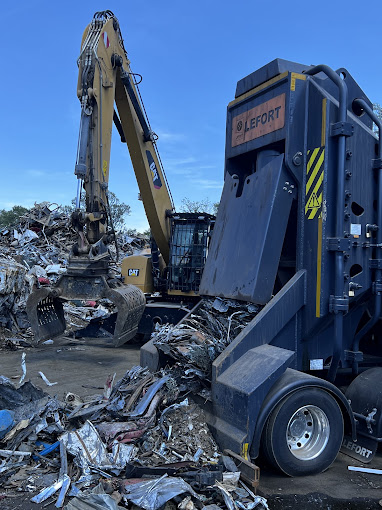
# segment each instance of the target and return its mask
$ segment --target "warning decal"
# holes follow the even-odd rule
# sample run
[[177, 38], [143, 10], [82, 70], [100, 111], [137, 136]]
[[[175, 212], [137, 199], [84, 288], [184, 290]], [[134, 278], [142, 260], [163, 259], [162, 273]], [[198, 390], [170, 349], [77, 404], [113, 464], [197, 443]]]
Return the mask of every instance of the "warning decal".
[[325, 147], [320, 147], [308, 152], [308, 159], [306, 175], [306, 193], [305, 214], [309, 220], [319, 217], [322, 204], [323, 192], [324, 170]]
[[107, 162], [105, 159], [103, 162], [102, 170], [105, 178], [107, 177]]
[[318, 200], [316, 193], [312, 193], [312, 194], [309, 199], [307, 205], [307, 209], [319, 209], [320, 205], [320, 203]]

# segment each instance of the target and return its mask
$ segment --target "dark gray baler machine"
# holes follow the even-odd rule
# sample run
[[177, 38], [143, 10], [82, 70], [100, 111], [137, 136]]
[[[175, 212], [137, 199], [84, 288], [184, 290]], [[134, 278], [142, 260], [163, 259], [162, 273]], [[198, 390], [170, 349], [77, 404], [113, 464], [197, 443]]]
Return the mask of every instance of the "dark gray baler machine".
[[[372, 110], [372, 104], [346, 69], [335, 71], [326, 66], [311, 67], [277, 59], [238, 82], [235, 99], [229, 104], [227, 114], [225, 182], [215, 227], [200, 288], [201, 295], [231, 298], [255, 303], [264, 306], [253, 320], [213, 363], [212, 382], [212, 402], [208, 415], [208, 420], [221, 446], [256, 458], [265, 429], [278, 421], [273, 415], [278, 405], [298, 390], [301, 400], [321, 428], [321, 437], [335, 432], [336, 425], [325, 419], [308, 400], [304, 401], [304, 392], [319, 390], [329, 396], [342, 411], [346, 435], [342, 446], [365, 462], [371, 459], [382, 436], [381, 368], [364, 369], [381, 365], [380, 334], [382, 247], [382, 152], [373, 128], [373, 120], [380, 125]], [[289, 449], [295, 448], [289, 439], [291, 427], [296, 437], [305, 422], [297, 412], [292, 413], [285, 432]], [[154, 367], [157, 361], [153, 344], [142, 348], [142, 363]], [[334, 383], [346, 376], [352, 382], [345, 396]], [[275, 463], [288, 474], [306, 474], [289, 468], [276, 458]], [[332, 461], [325, 450], [328, 437], [323, 448], [316, 447], [317, 457], [327, 455], [326, 465]], [[297, 449], [294, 457], [305, 467], [315, 458], [299, 458]]]

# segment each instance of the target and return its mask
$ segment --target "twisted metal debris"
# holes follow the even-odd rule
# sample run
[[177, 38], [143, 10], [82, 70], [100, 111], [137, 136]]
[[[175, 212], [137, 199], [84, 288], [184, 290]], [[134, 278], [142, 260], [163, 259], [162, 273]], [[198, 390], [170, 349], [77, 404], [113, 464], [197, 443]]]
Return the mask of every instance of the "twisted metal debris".
[[256, 304], [246, 304], [233, 300], [224, 300], [217, 298], [215, 299], [204, 299], [198, 309], [182, 322], [176, 325], [168, 325], [158, 326], [152, 337], [157, 348], [176, 362], [176, 366], [181, 368], [185, 376], [194, 377], [210, 380], [212, 363], [227, 346], [256, 315], [260, 309]]
[[6, 377], [0, 377], [0, 402], [3, 409], [7, 409], [11, 420], [6, 431], [0, 431], [0, 490], [6, 491], [16, 485], [19, 491], [30, 492], [32, 503], [54, 502], [57, 508], [75, 509], [98, 508], [128, 508], [132, 503], [147, 510], [156, 510], [171, 499], [183, 510], [201, 509], [208, 504], [213, 504], [217, 510], [228, 505], [233, 509], [267, 508], [265, 500], [255, 495], [246, 486], [238, 487], [240, 473], [232, 459], [221, 454], [206, 425], [202, 410], [186, 398], [180, 387], [177, 372], [170, 369], [153, 374], [143, 367], [133, 367], [116, 383], [113, 376], [108, 377], [102, 394], [84, 398], [70, 392], [63, 403], [49, 396], [28, 381], [17, 388]]
[[[26, 301], [33, 288], [48, 285], [56, 282], [60, 275], [66, 271], [71, 247], [76, 239], [76, 231], [71, 225], [70, 215], [55, 204], [44, 202], [36, 205], [21, 217], [18, 225], [13, 228], [4, 228], [0, 232], [0, 339], [10, 338], [17, 335], [27, 341], [32, 335], [26, 312]], [[85, 326], [92, 318], [109, 316], [114, 310], [105, 300], [100, 303], [68, 303], [65, 307], [67, 324], [73, 328]], [[124, 257], [131, 254], [147, 245], [148, 238], [142, 237], [131, 237], [122, 233], [117, 236], [120, 260], [116, 261], [116, 252], [114, 246], [109, 246], [115, 263], [111, 268], [115, 278], [121, 279], [119, 262]]]

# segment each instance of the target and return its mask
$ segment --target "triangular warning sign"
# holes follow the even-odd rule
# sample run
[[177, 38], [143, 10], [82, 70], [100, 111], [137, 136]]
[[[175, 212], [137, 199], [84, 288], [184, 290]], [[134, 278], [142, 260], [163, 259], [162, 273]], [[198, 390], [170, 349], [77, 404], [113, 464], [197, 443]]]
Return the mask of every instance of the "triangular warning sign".
[[307, 204], [307, 209], [316, 209], [320, 207], [320, 204], [317, 197], [316, 193], [313, 192], [310, 197]]

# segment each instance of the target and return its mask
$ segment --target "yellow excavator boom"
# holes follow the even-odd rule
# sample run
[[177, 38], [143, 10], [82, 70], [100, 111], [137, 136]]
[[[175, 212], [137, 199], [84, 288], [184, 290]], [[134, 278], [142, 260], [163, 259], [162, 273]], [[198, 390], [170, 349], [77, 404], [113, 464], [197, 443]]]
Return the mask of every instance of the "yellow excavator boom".
[[[140, 193], [152, 234], [166, 263], [168, 264], [170, 227], [167, 212], [173, 211], [173, 204], [155, 143], [156, 136], [150, 128], [140, 96], [134, 73], [132, 73], [117, 19], [109, 10], [95, 15], [83, 34], [80, 56], [78, 60], [79, 70], [77, 93], [81, 103], [81, 122], [78, 151], [75, 172], [78, 178], [82, 180], [86, 193], [86, 214], [103, 212], [107, 215], [107, 189], [109, 177], [109, 170], [112, 124], [114, 120], [123, 141], [127, 143]], [[97, 242], [105, 232], [105, 225], [101, 219], [93, 234], [94, 217], [90, 217], [87, 223], [87, 238], [90, 243]], [[116, 103], [118, 115], [113, 108]]]
[[[72, 216], [72, 222], [78, 233], [78, 241], [73, 245], [67, 270], [53, 287], [36, 289], [28, 299], [27, 312], [37, 341], [55, 336], [66, 330], [62, 301], [76, 299], [110, 299], [116, 305], [118, 312], [113, 337], [114, 344], [119, 345], [133, 338], [137, 332], [146, 304], [144, 293], [163, 291], [165, 295], [177, 296], [180, 302], [186, 297], [190, 299], [198, 298], [198, 289], [207, 253], [209, 237], [213, 220], [210, 215], [176, 214], [156, 145], [156, 136], [150, 127], [140, 95], [136, 75], [132, 73], [117, 19], [110, 10], [96, 13], [84, 32], [78, 62], [79, 68], [77, 94], [81, 104], [81, 117], [75, 171], [78, 181], [76, 209]], [[131, 258], [122, 265], [125, 284], [114, 278], [110, 271], [111, 255], [108, 246], [115, 238], [108, 197], [109, 170], [113, 121], [123, 141], [127, 143], [141, 197], [154, 241], [150, 259], [144, 256]], [[172, 316], [165, 307], [164, 320], [172, 322], [179, 320], [179, 309]], [[85, 190], [85, 210], [80, 208], [81, 190]]]

